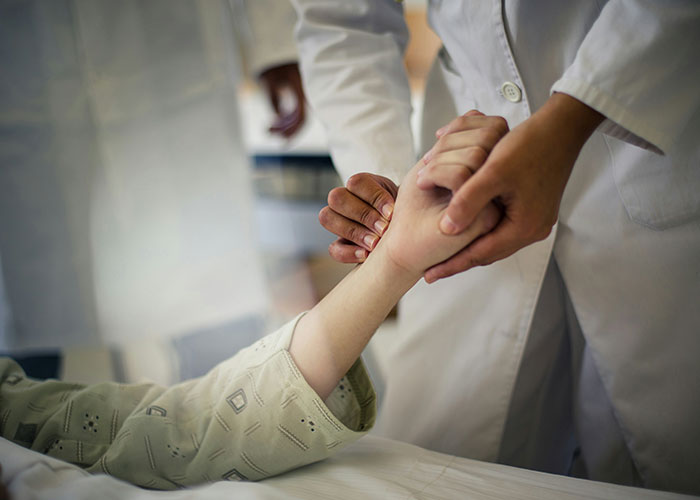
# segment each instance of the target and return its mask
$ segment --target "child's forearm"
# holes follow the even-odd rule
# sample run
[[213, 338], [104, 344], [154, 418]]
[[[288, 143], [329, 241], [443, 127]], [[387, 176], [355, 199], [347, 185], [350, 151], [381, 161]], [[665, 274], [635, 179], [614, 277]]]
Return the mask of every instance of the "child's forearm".
[[347, 276], [318, 304], [298, 322], [290, 348], [290, 353], [306, 380], [322, 399], [326, 398], [359, 356], [380, 324], [398, 301], [420, 278], [420, 274], [414, 274], [393, 265], [381, 243], [363, 264], [357, 267]]

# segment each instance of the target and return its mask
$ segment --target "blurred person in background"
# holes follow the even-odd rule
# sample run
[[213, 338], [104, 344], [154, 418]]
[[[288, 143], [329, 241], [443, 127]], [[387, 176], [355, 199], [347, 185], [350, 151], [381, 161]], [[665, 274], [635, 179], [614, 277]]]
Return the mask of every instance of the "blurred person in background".
[[235, 90], [242, 77], [241, 51], [250, 71], [267, 90], [276, 117], [269, 130], [290, 138], [304, 123], [304, 104], [293, 39], [294, 11], [286, 1], [88, 1], [12, 0], [0, 5], [0, 124], [0, 350], [16, 355], [30, 374], [41, 377], [57, 376], [64, 353], [77, 353], [87, 382], [120, 375], [104, 345], [117, 345], [138, 351], [149, 338], [159, 340], [248, 318], [259, 324], [266, 306], [266, 293], [251, 220], [252, 197], [246, 153], [242, 144]]

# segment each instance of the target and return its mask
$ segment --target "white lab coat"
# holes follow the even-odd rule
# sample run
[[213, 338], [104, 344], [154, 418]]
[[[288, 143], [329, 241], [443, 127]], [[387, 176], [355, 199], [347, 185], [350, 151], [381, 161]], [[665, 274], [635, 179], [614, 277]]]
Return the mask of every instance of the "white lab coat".
[[[700, 443], [700, 248], [700, 91], [700, 60], [692, 47], [700, 45], [700, 4], [692, 1], [657, 2], [457, 1], [429, 1], [429, 20], [446, 47], [439, 62], [441, 75], [460, 114], [474, 107], [489, 115], [504, 115], [512, 128], [530, 116], [555, 90], [571, 94], [608, 117], [583, 148], [563, 197], [557, 226], [547, 239], [527, 247], [507, 259], [428, 286], [421, 282], [405, 297], [399, 309], [400, 333], [388, 370], [387, 391], [377, 426], [387, 435], [449, 453], [567, 473], [573, 445], [567, 439], [575, 432], [588, 477], [699, 493]], [[335, 163], [345, 178], [357, 171], [375, 171], [399, 180], [414, 161], [409, 125], [408, 88], [400, 56], [407, 35], [400, 5], [391, 0], [295, 0], [300, 17], [298, 33], [301, 64], [310, 102], [327, 127]], [[432, 131], [453, 117], [431, 113], [437, 89], [427, 89], [425, 117], [433, 119]], [[504, 82], [514, 83], [522, 93], [522, 100], [511, 103], [501, 91]]]
[[253, 72], [296, 59], [292, 33], [295, 15], [290, 3], [273, 0], [172, 1], [126, 2], [64, 0], [3, 2], [0, 12], [3, 78], [0, 87], [0, 247], [3, 269], [0, 279], [0, 349], [52, 349], [126, 342], [144, 338], [177, 335], [231, 321], [240, 315], [263, 314], [268, 303], [252, 220], [252, 191], [237, 109], [236, 90], [240, 69], [232, 23], [248, 29], [240, 34], [246, 42], [258, 41], [246, 54]]

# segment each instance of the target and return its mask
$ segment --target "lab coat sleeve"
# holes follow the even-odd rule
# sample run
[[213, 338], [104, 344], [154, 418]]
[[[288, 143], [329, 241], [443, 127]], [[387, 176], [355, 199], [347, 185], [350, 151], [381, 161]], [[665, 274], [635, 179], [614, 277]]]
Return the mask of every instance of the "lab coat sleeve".
[[354, 173], [364, 171], [376, 172], [399, 181], [415, 161], [410, 122], [410, 92], [402, 58], [408, 36], [402, 6], [393, 0], [294, 0], [298, 15], [297, 38], [303, 79], [310, 104], [326, 128], [330, 150], [336, 167], [344, 181]]
[[294, 8], [289, 0], [233, 0], [239, 4], [246, 14], [248, 23], [248, 33], [244, 44], [246, 56], [251, 74], [256, 77], [266, 70], [281, 65], [297, 62], [298, 58], [294, 34], [296, 15]]
[[151, 384], [122, 385], [110, 383], [86, 386], [54, 381], [39, 382], [26, 378], [17, 364], [8, 359], [0, 361], [0, 434], [16, 443], [81, 466], [92, 472], [105, 473], [147, 488], [172, 489], [217, 480], [259, 480], [327, 457], [364, 434], [372, 427], [375, 416], [375, 395], [361, 360], [357, 361], [326, 400], [322, 401], [306, 382], [288, 352], [296, 320], [220, 364], [203, 377], [167, 388]]
[[695, 0], [679, 0], [659, 2], [654, 0], [625, 1], [611, 0], [604, 7], [582, 43], [573, 62], [553, 86], [551, 91], [562, 92], [573, 96], [605, 115], [607, 119], [601, 125], [601, 131], [629, 143], [660, 153], [668, 153], [700, 106], [700, 93], [697, 86], [700, 81], [700, 67], [697, 50], [700, 45], [700, 3]]

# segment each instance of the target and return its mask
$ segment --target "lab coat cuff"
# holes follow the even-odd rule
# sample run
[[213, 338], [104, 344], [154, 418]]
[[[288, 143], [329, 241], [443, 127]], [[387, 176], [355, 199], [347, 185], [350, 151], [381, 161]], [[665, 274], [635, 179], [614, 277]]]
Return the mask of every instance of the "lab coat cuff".
[[649, 121], [639, 117], [620, 103], [612, 96], [589, 82], [573, 78], [563, 77], [552, 85], [550, 93], [559, 92], [572, 96], [604, 115], [606, 119], [600, 124], [597, 130], [605, 134], [626, 142], [630, 144], [662, 155], [669, 150], [673, 141], [671, 137], [650, 125]]
[[288, 64], [298, 63], [298, 55], [294, 46], [283, 48], [277, 47], [277, 51], [257, 51], [251, 56], [250, 65], [250, 72], [255, 78], [259, 78], [262, 73], [272, 68]]

